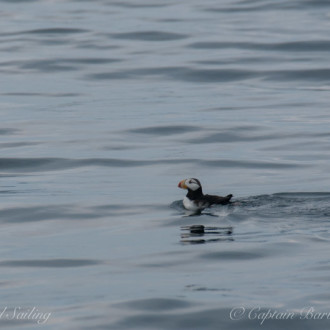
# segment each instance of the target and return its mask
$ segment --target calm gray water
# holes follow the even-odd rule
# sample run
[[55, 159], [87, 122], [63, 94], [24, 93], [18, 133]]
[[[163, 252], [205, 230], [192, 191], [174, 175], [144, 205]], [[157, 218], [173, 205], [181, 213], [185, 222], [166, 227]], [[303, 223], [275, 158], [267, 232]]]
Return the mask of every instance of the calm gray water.
[[[330, 2], [319, 0], [236, 1], [232, 0], [147, 1], [1, 0], [0, 5], [0, 62], [1, 84], [0, 163], [1, 287], [0, 324], [3, 328], [90, 329], [327, 329], [330, 321], [316, 313], [330, 313], [330, 175], [330, 112]], [[201, 216], [187, 217], [182, 207], [184, 191], [177, 188], [178, 181], [191, 177], [199, 177], [207, 194], [234, 194], [234, 205], [209, 208]], [[191, 225], [206, 225], [206, 233], [190, 233]], [[293, 313], [292, 318], [276, 317], [277, 313]], [[268, 310], [274, 315], [263, 321]]]

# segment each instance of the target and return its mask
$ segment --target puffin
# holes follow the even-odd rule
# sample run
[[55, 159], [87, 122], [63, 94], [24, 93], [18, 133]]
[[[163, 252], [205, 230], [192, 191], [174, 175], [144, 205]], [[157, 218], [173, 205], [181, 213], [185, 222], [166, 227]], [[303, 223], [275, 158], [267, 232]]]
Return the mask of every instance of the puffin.
[[229, 204], [231, 199], [233, 195], [231, 194], [224, 197], [220, 196], [213, 195], [203, 194], [201, 184], [199, 180], [195, 178], [191, 178], [189, 179], [185, 179], [179, 182], [178, 187], [182, 189], [187, 189], [188, 191], [187, 195], [184, 197], [183, 202], [184, 207], [188, 210], [193, 211], [199, 212], [210, 206], [214, 204], [220, 204], [224, 205]]

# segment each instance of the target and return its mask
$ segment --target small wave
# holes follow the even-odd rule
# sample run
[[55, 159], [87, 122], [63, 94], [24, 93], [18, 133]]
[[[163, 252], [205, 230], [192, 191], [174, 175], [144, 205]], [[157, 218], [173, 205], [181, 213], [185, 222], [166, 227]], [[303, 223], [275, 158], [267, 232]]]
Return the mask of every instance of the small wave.
[[0, 149], [14, 148], [21, 147], [31, 146], [35, 145], [39, 145], [42, 143], [36, 142], [3, 142], [5, 143], [0, 143]]
[[213, 143], [217, 143], [221, 142], [221, 143], [244, 142], [249, 142], [262, 141], [281, 138], [281, 135], [277, 134], [254, 135], [249, 135], [236, 132], [234, 132], [229, 130], [227, 131], [217, 133], [213, 133], [202, 137], [196, 138], [186, 139], [185, 142], [188, 143], [196, 144]]
[[[46, 221], [52, 220], [81, 221], [85, 221], [108, 217], [134, 215], [153, 211], [168, 210], [168, 206], [165, 204], [145, 204], [137, 205], [117, 204], [95, 205], [82, 207], [74, 204], [45, 204], [47, 205], [24, 206], [9, 207], [0, 209], [0, 223], [24, 223]], [[1, 190], [0, 194], [14, 194], [18, 193], [17, 191], [7, 190]]]
[[305, 0], [279, 1], [246, 1], [242, 0], [235, 3], [235, 2], [229, 6], [224, 5], [220, 7], [219, 6], [209, 7], [204, 9], [206, 12], [230, 14], [240, 13], [259, 12], [276, 11], [274, 12], [293, 10], [305, 10], [309, 7], [313, 7], [313, 9], [322, 9], [322, 7], [327, 7], [330, 5], [328, 0]]
[[[210, 132], [206, 134], [199, 137], [187, 138], [183, 142], [195, 144], [214, 143], [249, 142], [264, 141], [268, 140], [301, 139], [310, 139], [315, 138], [330, 137], [330, 132], [310, 132], [306, 131], [293, 133], [285, 132], [281, 133], [278, 131], [275, 133], [268, 132], [263, 134], [256, 132], [258, 128], [261, 132], [262, 127], [257, 127], [249, 129], [250, 128], [245, 129], [244, 127], [231, 127], [233, 128], [223, 130], [216, 132]], [[276, 146], [265, 147], [268, 148], [273, 148], [267, 150], [275, 150]], [[303, 142], [302, 145], [308, 145], [308, 142]]]
[[86, 79], [99, 80], [136, 79], [140, 79], [144, 77], [161, 77], [172, 80], [196, 83], [207, 83], [240, 81], [257, 78], [272, 81], [312, 81], [326, 81], [330, 80], [330, 69], [326, 67], [324, 68], [310, 69], [278, 70], [274, 71], [270, 70], [259, 70], [235, 69], [197, 69], [189, 67], [169, 67], [165, 68], [154, 68], [134, 69], [108, 72], [96, 73], [86, 75]]
[[146, 77], [161, 76], [168, 79], [189, 82], [224, 82], [244, 80], [259, 76], [260, 74], [256, 71], [236, 69], [197, 69], [186, 67], [168, 67], [166, 68], [149, 68], [139, 69], [123, 70], [114, 72], [89, 74], [86, 77], [93, 80], [132, 79], [141, 79], [141, 77]]
[[311, 69], [286, 70], [282, 70], [265, 72], [262, 74], [264, 79], [268, 80], [277, 81], [314, 81], [318, 82], [323, 81], [330, 81], [330, 69], [326, 67], [325, 68]]
[[[24, 35], [28, 34], [35, 35], [52, 35], [56, 34], [65, 35], [73, 34], [84, 33], [88, 32], [90, 30], [75, 28], [62, 28], [58, 27], [60, 28], [50, 28], [38, 29], [21, 31], [2, 33], [0, 33], [0, 36], [7, 36]], [[22, 0], [25, 1], [30, 1], [28, 0]]]
[[61, 97], [59, 98], [66, 97], [77, 97], [82, 95], [78, 93], [55, 93], [57, 92], [51, 93], [45, 93], [27, 92], [8, 92], [6, 93], [0, 93], [0, 95], [5, 96], [13, 96], [32, 97]]
[[176, 210], [179, 211], [184, 211], [185, 209], [183, 205], [183, 200], [179, 200], [172, 202], [170, 206], [171, 208]]
[[34, 222], [50, 220], [59, 219], [71, 220], [78, 219], [80, 220], [98, 218], [104, 216], [104, 212], [85, 209], [78, 209], [73, 205], [45, 205], [41, 206], [18, 207], [12, 208], [4, 208], [0, 210], [0, 222], [5, 223], [19, 223]]
[[10, 128], [0, 128], [0, 135], [8, 135], [17, 133], [19, 131], [18, 129]]
[[262, 251], [257, 252], [257, 251], [251, 252], [253, 251], [247, 251], [249, 252], [244, 251], [240, 251], [234, 250], [236, 251], [226, 251], [214, 252], [210, 252], [200, 255], [201, 260], [202, 259], [207, 259], [224, 260], [228, 261], [247, 260], [263, 258], [267, 255]]
[[147, 3], [142, 3], [124, 2], [126, 1], [118, 2], [112, 2], [112, 0], [109, 4], [109, 5], [114, 6], [126, 8], [133, 8], [131, 9], [138, 8], [152, 8], [165, 7], [169, 5], [169, 3], [167, 2], [162, 3], [158, 2], [159, 3], [151, 3], [153, 2]]
[[[328, 222], [330, 217], [330, 193], [326, 192], [286, 192], [269, 195], [252, 196], [245, 198], [238, 198], [236, 205], [237, 205], [228, 216], [229, 219], [234, 222], [239, 221], [247, 221], [252, 219], [261, 222], [268, 222], [272, 220], [279, 224], [282, 223], [286, 223], [287, 219], [291, 220], [287, 225], [293, 226], [298, 220], [300, 229], [304, 228], [308, 231], [310, 226], [309, 221], [318, 222]], [[305, 219], [304, 223], [300, 223], [301, 219]]]
[[166, 41], [179, 40], [187, 38], [188, 36], [183, 34], [158, 31], [142, 31], [138, 32], [134, 32], [122, 33], [112, 34], [109, 36], [116, 39], [131, 40], [152, 41], [157, 42], [162, 41]]
[[24, 70], [43, 72], [50, 72], [73, 71], [79, 69], [79, 64], [88, 65], [95, 65], [108, 64], [117, 62], [121, 61], [120, 59], [102, 58], [81, 58], [73, 59], [71, 58], [63, 59], [39, 59], [33, 60], [15, 61], [1, 62], [0, 66], [6, 69], [11, 68], [15, 69], [19, 74]]
[[39, 260], [14, 260], [0, 261], [0, 267], [22, 267], [53, 268], [64, 268], [79, 267], [99, 265], [103, 264], [103, 262], [98, 260], [88, 259], [55, 259]]
[[203, 160], [199, 162], [201, 164], [213, 167], [232, 168], [243, 168], [266, 169], [287, 169], [301, 167], [308, 167], [309, 165], [297, 163], [292, 162], [292, 163], [277, 162], [257, 161], [247, 161], [241, 160], [243, 161], [233, 160]]
[[56, 28], [48, 28], [31, 30], [19, 32], [18, 34], [70, 34], [85, 33], [89, 31], [90, 30], [85, 29], [75, 28], [63, 28], [60, 27]]
[[70, 169], [82, 167], [94, 166], [109, 167], [137, 167], [154, 165], [169, 164], [177, 165], [178, 164], [197, 164], [210, 167], [231, 168], [245, 168], [266, 169], [270, 168], [277, 169], [286, 169], [302, 167], [308, 167], [309, 165], [305, 164], [290, 162], [251, 161], [219, 159], [210, 160], [192, 159], [168, 159], [146, 160], [136, 160], [101, 158], [77, 159], [55, 158], [0, 158], [0, 170], [4, 171], [15, 172], [23, 171], [28, 172], [33, 172], [54, 171]]
[[0, 2], [16, 3], [23, 3], [27, 2], [29, 3], [38, 1], [40, 0], [0, 0]]
[[129, 132], [134, 133], [142, 134], [159, 135], [170, 135], [181, 134], [189, 132], [194, 132], [200, 130], [201, 130], [201, 128], [196, 126], [184, 125], [175, 125], [173, 126], [157, 126], [138, 128], [129, 130]]
[[223, 42], [211, 41], [197, 42], [187, 45], [188, 48], [201, 49], [241, 49], [263, 51], [284, 51], [293, 52], [297, 51], [302, 52], [315, 52], [326, 51], [326, 52], [330, 50], [330, 40], [311, 40], [309, 41], [296, 41], [292, 42], [272, 43], [266, 43], [244, 42]]
[[139, 310], [148, 310], [152, 309], [156, 311], [158, 310], [161, 311], [168, 310], [166, 311], [172, 310], [176, 310], [196, 305], [193, 303], [189, 303], [188, 301], [179, 299], [155, 298], [150, 298], [148, 299], [144, 299], [132, 301], [128, 301], [123, 303], [115, 304], [114, 307]]
[[69, 169], [88, 166], [99, 166], [122, 167], [126, 167], [150, 165], [158, 161], [145, 161], [117, 159], [76, 159], [54, 158], [0, 158], [0, 170], [19, 171], [21, 170], [26, 171], [36, 172], [41, 171], [49, 171]]
[[287, 82], [292, 81], [326, 81], [330, 80], [330, 68], [305, 69], [271, 70], [257, 70], [233, 68], [198, 69], [190, 67], [160, 67], [158, 68], [127, 69], [116, 71], [89, 74], [85, 75], [86, 79], [95, 80], [108, 80], [129, 79], [131, 80], [145, 78], [161, 77], [165, 79], [195, 83], [216, 83], [236, 81], [242, 81], [252, 79], [260, 79], [272, 81], [283, 81]]

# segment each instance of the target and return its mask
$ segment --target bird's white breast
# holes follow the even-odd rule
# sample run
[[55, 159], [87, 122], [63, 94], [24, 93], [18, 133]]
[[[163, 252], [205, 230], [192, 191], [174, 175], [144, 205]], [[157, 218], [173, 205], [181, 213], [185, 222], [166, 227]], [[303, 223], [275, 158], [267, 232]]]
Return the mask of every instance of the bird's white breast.
[[195, 211], [197, 211], [203, 209], [203, 207], [201, 207], [196, 203], [188, 198], [189, 197], [184, 197], [183, 202], [184, 207], [188, 210]]

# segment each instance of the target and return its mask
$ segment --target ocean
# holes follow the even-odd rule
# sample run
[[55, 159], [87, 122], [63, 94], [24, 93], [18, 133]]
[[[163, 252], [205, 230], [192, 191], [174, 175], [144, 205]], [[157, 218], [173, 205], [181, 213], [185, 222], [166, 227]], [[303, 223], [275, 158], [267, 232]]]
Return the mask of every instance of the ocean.
[[[321, 0], [266, 1], [262, 0], [149, 1], [65, 0], [0, 0], [0, 110], [0, 162], [1, 288], [0, 327], [7, 329], [231, 329], [328, 329], [330, 322], [330, 188], [330, 111], [330, 2]], [[189, 216], [181, 205], [185, 192], [177, 187], [179, 181], [191, 177], [199, 178], [207, 194], [234, 195], [232, 204], [205, 209], [200, 215]]]

